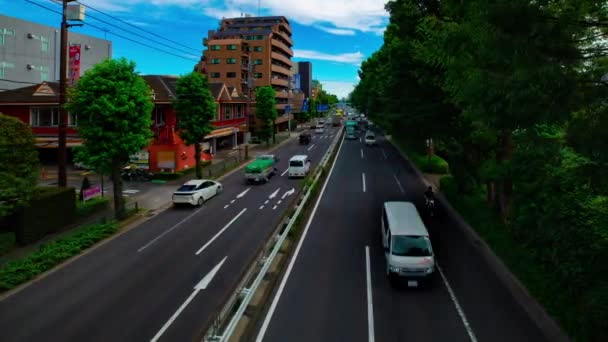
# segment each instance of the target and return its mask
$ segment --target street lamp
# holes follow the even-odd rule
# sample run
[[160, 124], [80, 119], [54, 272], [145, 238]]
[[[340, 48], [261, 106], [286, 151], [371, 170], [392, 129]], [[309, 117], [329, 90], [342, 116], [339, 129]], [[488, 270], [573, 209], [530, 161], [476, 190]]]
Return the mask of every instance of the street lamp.
[[68, 3], [77, 0], [62, 0], [62, 17], [60, 39], [60, 62], [59, 106], [60, 116], [59, 114], [58, 147], [58, 187], [67, 187], [67, 175], [66, 170], [67, 158], [66, 133], [68, 117], [68, 113], [65, 107], [67, 96], [66, 97], [67, 85], [67, 59], [68, 37], [68, 28], [74, 26], [82, 26], [82, 24], [68, 24], [68, 20], [84, 20], [84, 9], [81, 5], [69, 6], [76, 10], [71, 10], [68, 18]]

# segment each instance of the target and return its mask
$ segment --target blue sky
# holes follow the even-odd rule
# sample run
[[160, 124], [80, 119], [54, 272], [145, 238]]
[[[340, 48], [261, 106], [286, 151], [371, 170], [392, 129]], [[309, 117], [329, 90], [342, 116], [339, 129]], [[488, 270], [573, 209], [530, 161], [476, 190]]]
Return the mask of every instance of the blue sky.
[[[77, 32], [111, 40], [113, 44], [113, 57], [125, 57], [135, 61], [141, 74], [162, 74], [179, 75], [192, 71], [203, 50], [202, 40], [210, 29], [216, 29], [221, 17], [240, 17], [242, 12], [258, 16], [258, 0], [79, 0], [84, 4], [127, 22], [135, 26], [129, 26], [105, 15], [87, 8], [85, 26], [70, 28]], [[320, 80], [328, 91], [341, 97], [346, 96], [357, 82], [357, 71], [362, 61], [381, 46], [383, 32], [388, 20], [388, 15], [384, 9], [384, 0], [260, 0], [259, 15], [285, 15], [291, 23], [293, 33], [295, 60], [307, 60], [313, 62], [313, 78]], [[34, 5], [26, 0], [0, 0], [0, 6], [3, 14], [47, 25], [58, 26], [61, 19], [59, 15]], [[28, 0], [59, 11], [61, 5], [51, 0]], [[120, 35], [157, 48], [173, 52], [177, 57], [129, 41], [114, 34]], [[86, 23], [108, 30], [107, 32], [86, 25]], [[146, 38], [138, 37], [132, 33], [140, 34]]]

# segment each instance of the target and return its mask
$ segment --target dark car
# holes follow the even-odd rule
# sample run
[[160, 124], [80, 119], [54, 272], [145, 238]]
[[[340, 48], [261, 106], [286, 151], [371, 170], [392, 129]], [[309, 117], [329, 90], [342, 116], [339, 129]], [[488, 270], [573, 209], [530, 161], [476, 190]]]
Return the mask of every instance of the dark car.
[[302, 144], [309, 144], [311, 140], [311, 134], [307, 132], [306, 132], [299, 134], [299, 143]]

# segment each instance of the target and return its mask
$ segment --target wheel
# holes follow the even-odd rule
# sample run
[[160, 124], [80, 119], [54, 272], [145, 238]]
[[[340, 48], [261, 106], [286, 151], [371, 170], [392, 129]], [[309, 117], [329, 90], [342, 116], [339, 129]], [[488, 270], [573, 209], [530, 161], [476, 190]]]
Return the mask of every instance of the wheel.
[[199, 207], [203, 205], [204, 201], [203, 197], [202, 196], [200, 197], [199, 198], [197, 202], [197, 206], [199, 206]]

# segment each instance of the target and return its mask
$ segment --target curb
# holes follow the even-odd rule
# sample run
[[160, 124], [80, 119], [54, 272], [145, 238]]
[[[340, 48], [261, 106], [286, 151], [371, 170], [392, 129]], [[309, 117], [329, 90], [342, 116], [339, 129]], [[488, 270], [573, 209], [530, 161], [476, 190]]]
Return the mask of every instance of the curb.
[[[563, 332], [555, 320], [549, 315], [541, 304], [537, 302], [535, 298], [531, 296], [527, 289], [494, 252], [491, 248], [477, 233], [460, 215], [452, 206], [442, 193], [438, 192], [436, 197], [444, 208], [446, 208], [450, 217], [454, 218], [460, 228], [471, 245], [476, 249], [483, 259], [490, 267], [511, 296], [526, 313], [549, 342], [569, 342], [570, 338]], [[409, 162], [417, 176], [421, 179], [424, 184], [428, 186], [430, 182], [426, 180], [420, 171], [407, 157], [405, 153], [390, 140], [387, 139], [399, 152], [401, 156]]]

